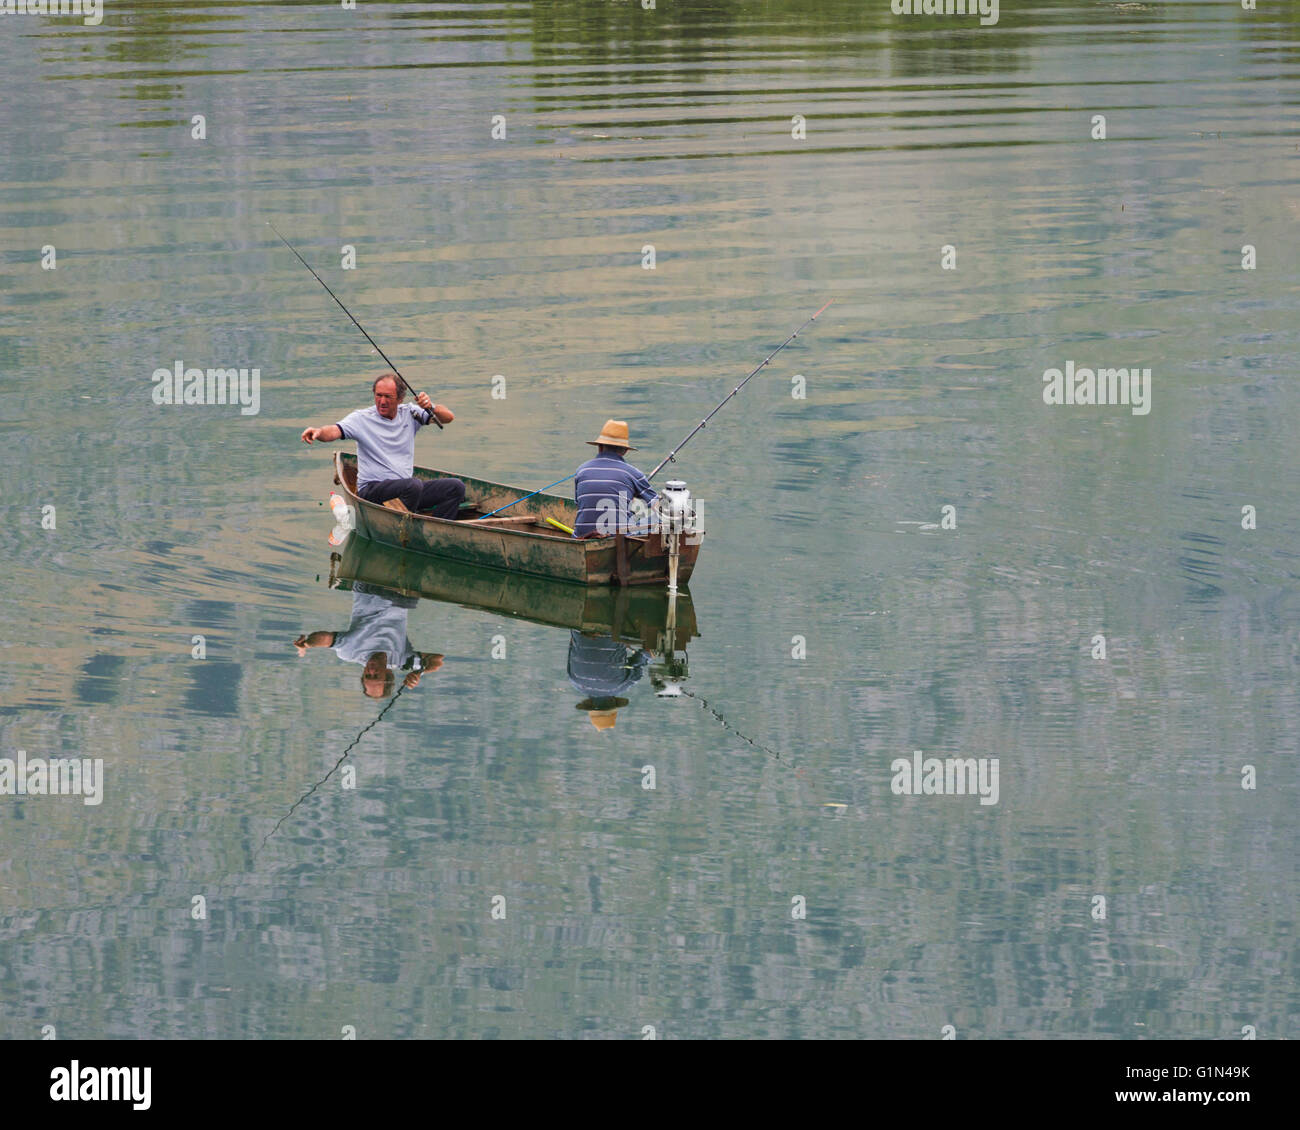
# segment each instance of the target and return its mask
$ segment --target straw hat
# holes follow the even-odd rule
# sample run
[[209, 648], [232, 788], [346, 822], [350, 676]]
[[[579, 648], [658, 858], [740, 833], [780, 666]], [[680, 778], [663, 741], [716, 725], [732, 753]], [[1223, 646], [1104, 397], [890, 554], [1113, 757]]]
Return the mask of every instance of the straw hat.
[[601, 434], [596, 440], [584, 442], [597, 446], [609, 446], [620, 447], [629, 451], [637, 450], [628, 443], [628, 427], [626, 422], [612, 419], [606, 421]]
[[630, 700], [620, 697], [601, 697], [597, 698], [588, 698], [575, 705], [577, 709], [587, 712], [592, 725], [598, 730], [603, 731], [613, 728], [616, 724], [618, 710], [628, 705]]

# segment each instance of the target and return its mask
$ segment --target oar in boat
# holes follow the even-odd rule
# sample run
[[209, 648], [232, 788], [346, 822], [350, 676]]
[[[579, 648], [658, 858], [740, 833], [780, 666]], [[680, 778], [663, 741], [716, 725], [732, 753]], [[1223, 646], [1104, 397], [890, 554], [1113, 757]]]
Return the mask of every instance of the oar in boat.
[[[368, 333], [328, 286], [270, 221], [267, 221], [267, 225], [309, 271], [329, 294], [367, 339], [410, 393], [418, 399], [418, 394]], [[434, 412], [429, 412], [427, 417], [441, 429], [445, 427]]]

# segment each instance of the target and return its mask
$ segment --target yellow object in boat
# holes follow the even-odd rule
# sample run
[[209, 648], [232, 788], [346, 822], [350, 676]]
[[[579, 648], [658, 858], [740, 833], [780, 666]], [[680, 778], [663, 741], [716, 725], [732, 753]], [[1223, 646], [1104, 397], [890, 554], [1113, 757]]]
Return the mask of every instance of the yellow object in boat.
[[550, 525], [572, 536], [573, 534], [573, 529], [552, 518], [548, 517], [544, 520]]

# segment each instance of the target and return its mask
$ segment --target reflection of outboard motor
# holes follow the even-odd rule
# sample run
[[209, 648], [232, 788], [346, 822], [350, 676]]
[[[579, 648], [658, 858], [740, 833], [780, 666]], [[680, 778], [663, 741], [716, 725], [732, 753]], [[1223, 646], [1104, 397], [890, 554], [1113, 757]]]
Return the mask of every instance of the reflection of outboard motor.
[[683, 692], [682, 686], [689, 676], [687, 655], [683, 650], [680, 654], [661, 652], [662, 658], [650, 666], [650, 679], [657, 697], [680, 697]]
[[658, 634], [655, 650], [660, 658], [650, 666], [651, 682], [657, 697], [679, 697], [682, 693], [682, 684], [689, 678], [688, 659], [684, 646], [679, 651], [677, 643], [676, 618], [676, 594], [670, 594], [667, 622], [664, 629]]
[[669, 593], [676, 593], [678, 588], [677, 581], [681, 537], [696, 532], [696, 516], [694, 503], [683, 480], [671, 480], [666, 483], [660, 506], [660, 528], [669, 553]]

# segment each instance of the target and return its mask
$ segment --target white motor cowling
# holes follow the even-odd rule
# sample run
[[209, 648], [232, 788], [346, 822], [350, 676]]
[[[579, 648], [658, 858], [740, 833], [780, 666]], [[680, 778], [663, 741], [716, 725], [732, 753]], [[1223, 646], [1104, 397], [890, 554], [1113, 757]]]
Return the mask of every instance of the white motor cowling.
[[660, 513], [666, 532], [693, 532], [695, 520], [695, 504], [683, 480], [669, 480], [665, 485], [660, 508]]

